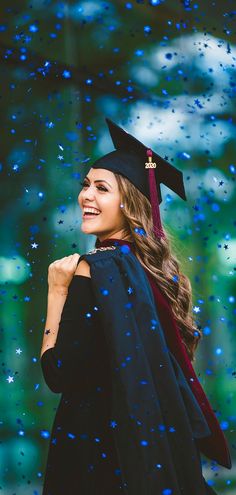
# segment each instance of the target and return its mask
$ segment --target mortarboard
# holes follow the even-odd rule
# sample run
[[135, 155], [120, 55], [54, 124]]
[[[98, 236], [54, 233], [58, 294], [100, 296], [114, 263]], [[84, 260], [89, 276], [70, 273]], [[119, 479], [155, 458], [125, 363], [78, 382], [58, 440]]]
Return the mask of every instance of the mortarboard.
[[92, 168], [103, 168], [122, 175], [129, 179], [131, 183], [148, 198], [151, 203], [152, 209], [154, 232], [157, 237], [165, 237], [162, 227], [161, 222], [159, 206], [162, 200], [160, 185], [161, 182], [171, 189], [183, 199], [186, 200], [183, 178], [183, 173], [134, 137], [109, 119], [107, 117], [106, 120], [115, 150], [101, 157], [93, 163]]

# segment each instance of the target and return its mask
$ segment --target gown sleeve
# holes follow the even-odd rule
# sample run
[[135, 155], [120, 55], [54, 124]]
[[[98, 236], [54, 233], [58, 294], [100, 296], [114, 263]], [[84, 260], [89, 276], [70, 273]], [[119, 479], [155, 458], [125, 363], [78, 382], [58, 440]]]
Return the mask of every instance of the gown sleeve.
[[94, 346], [94, 335], [96, 315], [96, 309], [94, 296], [91, 282], [91, 278], [81, 275], [74, 275], [70, 284], [67, 297], [62, 312], [55, 346], [46, 350], [41, 357], [40, 361], [45, 382], [51, 391], [55, 393], [61, 393], [72, 388], [76, 378], [77, 385], [80, 380], [82, 384], [82, 372], [84, 376], [86, 366]]

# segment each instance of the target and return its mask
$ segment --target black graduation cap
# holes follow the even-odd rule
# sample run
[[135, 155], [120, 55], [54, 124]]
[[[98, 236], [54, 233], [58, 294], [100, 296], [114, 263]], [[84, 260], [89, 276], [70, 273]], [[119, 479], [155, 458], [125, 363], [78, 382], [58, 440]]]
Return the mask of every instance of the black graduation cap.
[[183, 199], [186, 200], [186, 196], [184, 186], [182, 172], [171, 165], [164, 159], [116, 124], [106, 117], [106, 120], [115, 150], [105, 155], [94, 162], [91, 168], [103, 168], [122, 175], [129, 179], [149, 200], [152, 205], [154, 227], [156, 226], [156, 234], [159, 236], [164, 236], [161, 225], [159, 206], [162, 200], [160, 185], [161, 182], [171, 189]]

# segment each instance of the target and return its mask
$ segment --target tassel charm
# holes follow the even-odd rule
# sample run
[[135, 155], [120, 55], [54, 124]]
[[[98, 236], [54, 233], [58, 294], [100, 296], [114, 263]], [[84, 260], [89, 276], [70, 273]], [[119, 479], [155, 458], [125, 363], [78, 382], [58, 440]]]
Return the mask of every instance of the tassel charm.
[[150, 196], [151, 203], [152, 209], [153, 225], [153, 229], [154, 235], [158, 238], [164, 238], [165, 236], [162, 226], [160, 214], [159, 203], [157, 191], [155, 173], [156, 163], [152, 163], [152, 150], [148, 149], [147, 152], [148, 160], [149, 161], [145, 163], [145, 168], [148, 168], [148, 176]]

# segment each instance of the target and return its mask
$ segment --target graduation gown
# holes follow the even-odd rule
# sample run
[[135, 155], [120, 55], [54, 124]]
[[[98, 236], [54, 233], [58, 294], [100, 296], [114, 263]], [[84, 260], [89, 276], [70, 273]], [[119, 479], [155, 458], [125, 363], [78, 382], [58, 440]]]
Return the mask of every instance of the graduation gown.
[[[207, 449], [209, 439], [217, 440], [216, 453], [213, 458], [227, 467], [231, 467], [230, 456], [225, 438], [195, 374], [193, 383], [188, 381], [181, 347], [177, 347], [182, 368], [173, 350], [173, 341], [168, 336], [160, 309], [164, 307], [164, 298], [161, 305], [157, 305], [154, 289], [146, 272], [132, 252], [132, 244], [120, 240], [114, 244], [114, 240], [110, 239], [107, 244], [80, 257], [79, 262], [85, 258], [90, 265], [92, 286], [96, 301], [97, 312], [104, 335], [108, 354], [111, 386], [110, 409], [110, 421], [113, 425], [112, 436], [121, 474], [123, 493], [130, 495], [202, 495], [215, 493], [206, 482], [202, 474], [199, 450], [199, 441]], [[164, 310], [169, 327], [174, 323], [168, 303]], [[198, 402], [197, 389], [204, 401], [204, 408]], [[207, 404], [210, 419], [214, 418], [212, 424], [204, 413]], [[88, 494], [105, 493], [88, 490]], [[214, 429], [211, 425], [219, 427]]]
[[[90, 264], [91, 278], [108, 346], [111, 365], [112, 387], [112, 411], [113, 419], [117, 425], [114, 429], [114, 438], [120, 461], [124, 485], [128, 494], [153, 495], [165, 493], [179, 495], [203, 495], [210, 492], [202, 475], [199, 448], [206, 454], [226, 467], [231, 468], [231, 459], [227, 443], [219, 424], [190, 363], [186, 356], [181, 358], [182, 369], [176, 357], [181, 357], [180, 342], [179, 338], [176, 355], [173, 348], [173, 341], [168, 343], [160, 319], [151, 284], [145, 271], [132, 251], [132, 243], [110, 240], [102, 245], [79, 259], [85, 259]], [[190, 375], [189, 382], [186, 378], [183, 369]], [[169, 323], [173, 323], [173, 316]]]
[[105, 338], [102, 327], [99, 320], [96, 302], [92, 289], [91, 278], [80, 275], [74, 275], [69, 286], [68, 294], [62, 312], [55, 346], [46, 350], [41, 357], [41, 363], [44, 379], [51, 392], [61, 395], [52, 424], [44, 473], [42, 495], [123, 495], [119, 463], [114, 444], [112, 428], [110, 420], [111, 377], [109, 359]]

